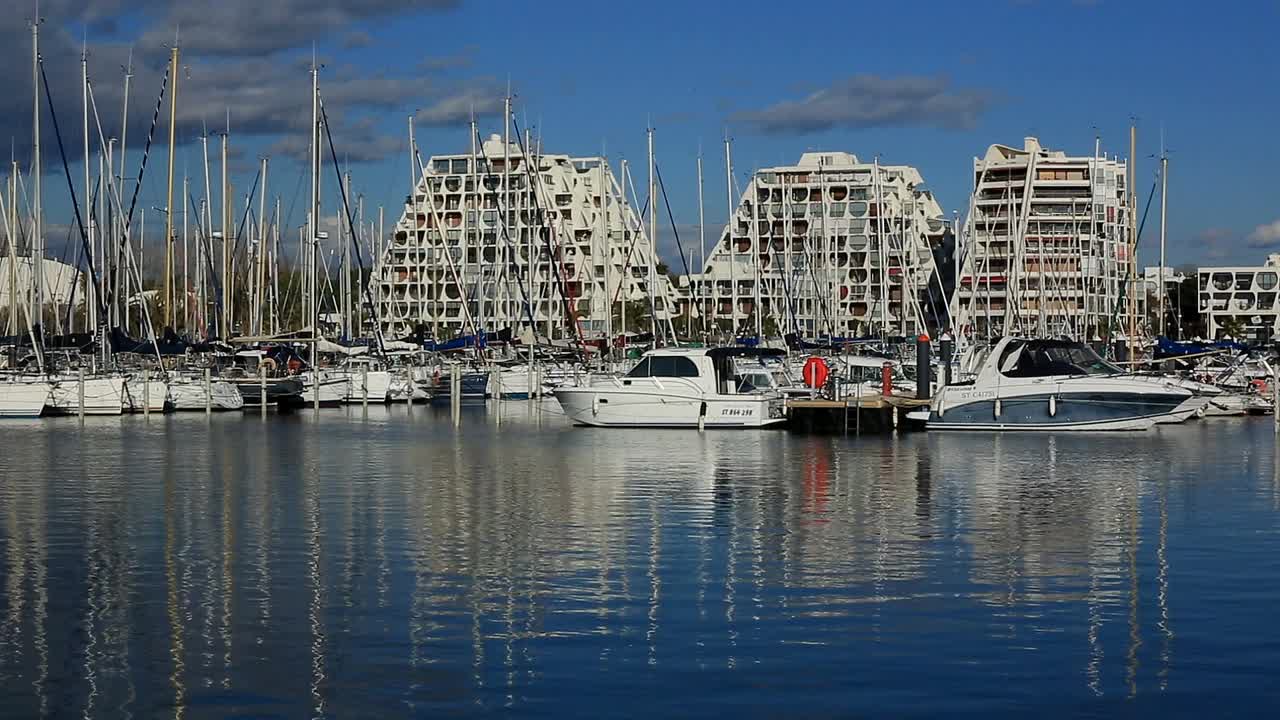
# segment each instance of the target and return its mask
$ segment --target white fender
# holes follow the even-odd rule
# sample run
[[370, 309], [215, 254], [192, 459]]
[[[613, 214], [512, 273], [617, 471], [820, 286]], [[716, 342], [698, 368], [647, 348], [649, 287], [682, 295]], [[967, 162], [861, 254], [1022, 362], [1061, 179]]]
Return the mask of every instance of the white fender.
[[998, 420], [1000, 418], [1002, 410], [1002, 406], [1000, 398], [996, 398], [994, 402], [994, 417]]
[[1050, 417], [1056, 417], [1057, 410], [1056, 395], [1050, 395], [1049, 400], [1049, 413]]
[[599, 400], [598, 395], [593, 393], [592, 398], [591, 408], [593, 416], [598, 415], [599, 407]]

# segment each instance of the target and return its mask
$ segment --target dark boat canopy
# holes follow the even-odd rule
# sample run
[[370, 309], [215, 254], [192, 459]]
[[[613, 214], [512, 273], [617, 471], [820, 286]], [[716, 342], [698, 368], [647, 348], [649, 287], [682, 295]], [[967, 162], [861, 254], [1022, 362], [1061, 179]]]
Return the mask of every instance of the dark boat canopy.
[[733, 357], [784, 357], [786, 353], [785, 349], [736, 346], [712, 348], [707, 350], [706, 355], [716, 360]]

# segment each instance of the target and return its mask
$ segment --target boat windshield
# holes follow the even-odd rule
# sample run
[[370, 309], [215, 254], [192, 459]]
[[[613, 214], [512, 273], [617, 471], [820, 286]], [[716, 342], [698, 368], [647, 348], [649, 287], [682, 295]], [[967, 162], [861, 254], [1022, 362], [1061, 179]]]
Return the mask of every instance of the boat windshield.
[[1103, 360], [1088, 346], [1077, 343], [1056, 342], [1052, 343], [1028, 342], [1012, 344], [1006, 349], [1000, 364], [1001, 372], [1009, 377], [1085, 376], [1090, 375], [1111, 375], [1123, 372], [1118, 368]]
[[698, 377], [699, 373], [696, 365], [689, 358], [678, 356], [654, 355], [643, 358], [626, 376], [632, 378], [655, 377]]

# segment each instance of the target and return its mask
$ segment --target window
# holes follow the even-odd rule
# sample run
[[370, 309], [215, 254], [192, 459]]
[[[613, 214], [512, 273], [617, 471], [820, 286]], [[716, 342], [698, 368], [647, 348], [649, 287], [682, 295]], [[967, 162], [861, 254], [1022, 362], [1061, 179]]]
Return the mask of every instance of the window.
[[626, 375], [633, 378], [648, 377], [695, 377], [699, 375], [696, 365], [688, 358], [676, 356], [664, 356], [660, 355], [645, 357]]
[[1256, 280], [1258, 287], [1264, 290], [1272, 290], [1277, 286], [1278, 278], [1277, 274], [1273, 272], [1262, 272], [1257, 275]]
[[650, 377], [650, 358], [644, 357], [627, 375], [628, 378]]

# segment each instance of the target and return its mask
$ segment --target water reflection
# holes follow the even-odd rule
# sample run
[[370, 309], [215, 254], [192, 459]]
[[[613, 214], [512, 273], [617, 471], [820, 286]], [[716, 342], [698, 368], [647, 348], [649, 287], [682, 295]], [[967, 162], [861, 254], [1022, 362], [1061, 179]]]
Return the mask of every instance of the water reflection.
[[[499, 410], [467, 409], [455, 430], [446, 411], [373, 408], [264, 419], [184, 417], [6, 425], [0, 469], [0, 685], [7, 703], [0, 716], [201, 717], [238, 713], [343, 717], [380, 707], [386, 716], [503, 711], [534, 715], [552, 706], [580, 714], [672, 713], [726, 701], [799, 710], [899, 707], [999, 711], [1015, 703], [1079, 703], [1210, 691], [1246, 669], [1264, 673], [1269, 661], [1239, 628], [1270, 622], [1266, 583], [1223, 582], [1224, 565], [1248, 561], [1255, 580], [1277, 580], [1276, 472], [1268, 424], [1205, 422], [1139, 436], [902, 435], [897, 437], [811, 438], [777, 433], [609, 432], [567, 428], [553, 413], [510, 402]], [[1230, 616], [1205, 610], [1229, 601]], [[1263, 685], [1250, 698], [1276, 699]]]

